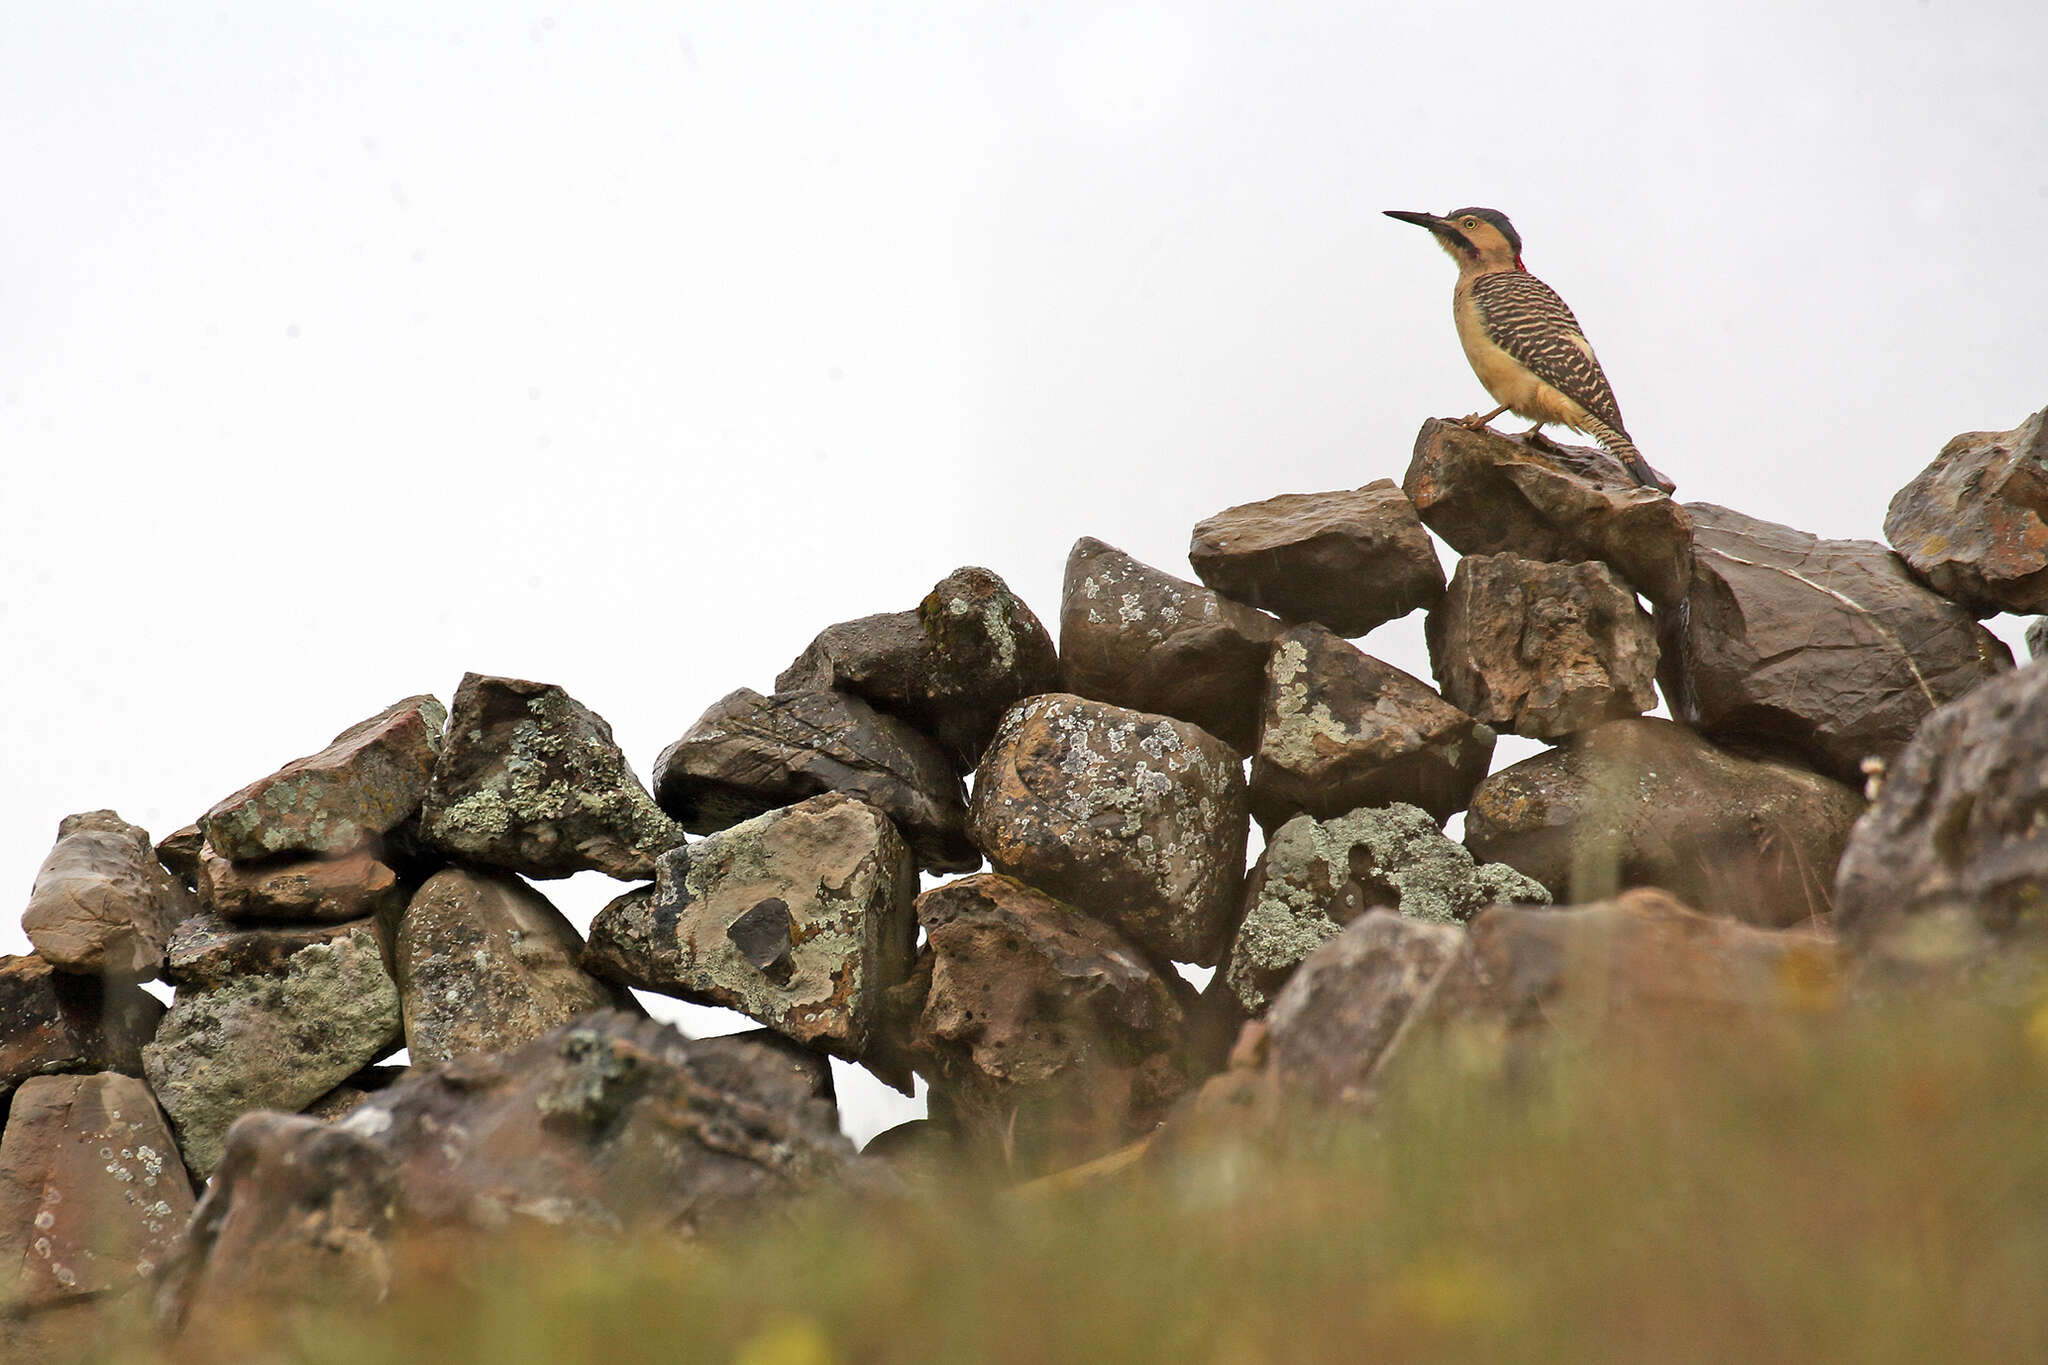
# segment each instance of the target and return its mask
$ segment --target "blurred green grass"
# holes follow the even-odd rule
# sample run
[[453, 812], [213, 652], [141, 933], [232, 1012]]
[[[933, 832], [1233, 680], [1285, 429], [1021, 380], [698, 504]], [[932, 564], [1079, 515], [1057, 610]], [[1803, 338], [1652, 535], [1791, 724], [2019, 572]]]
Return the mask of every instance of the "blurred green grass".
[[1719, 1017], [1661, 1029], [1613, 1029], [1598, 1045], [1561, 1046], [1512, 1085], [1476, 1076], [1450, 1055], [1424, 1060], [1372, 1118], [1299, 1124], [1266, 1139], [1196, 1144], [1096, 1184], [1020, 1197], [964, 1172], [887, 1203], [831, 1201], [716, 1243], [503, 1240], [475, 1263], [424, 1249], [409, 1258], [389, 1303], [372, 1311], [303, 1311], [248, 1325], [246, 1337], [121, 1346], [105, 1356], [124, 1365], [198, 1365], [240, 1360], [317, 1365], [624, 1365], [700, 1361], [811, 1365], [834, 1362], [1305, 1361], [2011, 1361], [2048, 1359], [2048, 1011], [1922, 1001], [1751, 1025]]

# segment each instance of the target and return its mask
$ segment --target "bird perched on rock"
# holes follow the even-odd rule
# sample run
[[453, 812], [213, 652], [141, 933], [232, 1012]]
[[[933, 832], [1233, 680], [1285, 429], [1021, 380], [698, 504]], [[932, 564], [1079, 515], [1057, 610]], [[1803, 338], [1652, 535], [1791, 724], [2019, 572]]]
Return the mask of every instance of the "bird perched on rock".
[[1507, 410], [1536, 422], [1528, 434], [1541, 440], [1541, 426], [1557, 423], [1589, 435], [1625, 466], [1639, 484], [1671, 492], [1674, 488], [1644, 461], [1625, 429], [1613, 391], [1575, 316], [1555, 291], [1527, 271], [1521, 262], [1521, 238], [1506, 216], [1495, 210], [1470, 206], [1442, 217], [1411, 211], [1387, 211], [1387, 216], [1428, 228], [1460, 268], [1454, 295], [1454, 320], [1469, 363], [1499, 407], [1464, 420], [1476, 430]]

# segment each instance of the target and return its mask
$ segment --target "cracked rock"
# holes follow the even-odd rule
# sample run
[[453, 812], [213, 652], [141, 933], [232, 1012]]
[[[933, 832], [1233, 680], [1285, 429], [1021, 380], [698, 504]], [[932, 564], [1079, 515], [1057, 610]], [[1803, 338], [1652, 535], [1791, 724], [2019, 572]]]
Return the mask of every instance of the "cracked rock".
[[1982, 616], [2002, 612], [2030, 614], [2048, 611], [2048, 465], [2048, 410], [2043, 410], [2012, 431], [1966, 433], [1950, 440], [1933, 463], [1892, 498], [1884, 523], [1885, 535], [1913, 572], [1943, 596]]
[[1007, 714], [976, 775], [968, 829], [995, 869], [1105, 921], [1143, 949], [1169, 960], [1214, 964], [1235, 924], [1248, 832], [1247, 797], [1239, 755], [1226, 744], [1190, 723], [1064, 694], [1048, 694], [1022, 702]]
[[141, 1046], [149, 1040], [164, 1012], [163, 1006], [135, 983], [57, 971], [38, 955], [0, 956], [0, 1100], [30, 1076], [66, 1073], [112, 1071], [133, 1075], [142, 1074]]
[[660, 853], [683, 842], [683, 831], [657, 807], [619, 751], [607, 722], [555, 685], [469, 673], [458, 687], [443, 748], [422, 808], [422, 835], [428, 843], [455, 857], [545, 879], [593, 869], [622, 880], [647, 880]]
[[407, 891], [394, 870], [366, 849], [332, 858], [233, 864], [206, 845], [198, 858], [198, 901], [208, 911], [232, 921], [290, 921], [336, 923], [393, 913], [405, 903]]
[[1899, 558], [1874, 541], [1827, 540], [1703, 502], [1688, 507], [1696, 528], [1693, 577], [1682, 605], [1661, 617], [1662, 647], [1659, 682], [1675, 717], [1716, 740], [1748, 743], [1791, 753], [1838, 781], [1860, 783], [1864, 757], [1890, 760], [1932, 710], [2012, 666], [2009, 650], [1964, 611], [1913, 581]]

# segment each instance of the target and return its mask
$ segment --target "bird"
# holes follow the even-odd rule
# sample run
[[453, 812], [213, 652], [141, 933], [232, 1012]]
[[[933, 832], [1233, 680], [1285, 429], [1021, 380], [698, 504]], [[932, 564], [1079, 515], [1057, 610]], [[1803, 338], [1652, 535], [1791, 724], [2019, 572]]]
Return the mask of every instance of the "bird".
[[1671, 493], [1675, 488], [1646, 463], [1627, 432], [1611, 386], [1578, 321], [1558, 294], [1523, 266], [1521, 237], [1505, 214], [1489, 208], [1466, 207], [1443, 216], [1420, 212], [1388, 210], [1385, 216], [1427, 228], [1460, 267], [1453, 298], [1456, 328], [1472, 370], [1499, 406], [1488, 413], [1463, 419], [1469, 429], [1484, 429], [1503, 412], [1511, 411], [1536, 423], [1524, 436], [1542, 442], [1541, 427], [1555, 423], [1592, 436], [1640, 485]]

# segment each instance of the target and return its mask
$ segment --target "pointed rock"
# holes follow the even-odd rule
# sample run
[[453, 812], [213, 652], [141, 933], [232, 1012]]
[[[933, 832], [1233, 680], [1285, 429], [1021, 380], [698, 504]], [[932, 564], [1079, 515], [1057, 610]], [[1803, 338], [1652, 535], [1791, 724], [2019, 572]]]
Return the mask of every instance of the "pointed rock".
[[1630, 887], [1660, 887], [1701, 912], [1774, 928], [1822, 918], [1831, 912], [1834, 869], [1864, 802], [1856, 790], [1795, 765], [1729, 754], [1668, 720], [1644, 718], [1616, 721], [1583, 734], [1569, 744], [1494, 773], [1481, 784], [1466, 815], [1465, 836], [1474, 856], [1511, 865], [1545, 885], [1560, 901], [1591, 902]]
[[214, 1171], [228, 1127], [241, 1115], [260, 1108], [296, 1112], [375, 1059], [396, 1047], [402, 1037], [400, 1002], [371, 930], [359, 928], [343, 939], [305, 947], [287, 959], [282, 975], [237, 977], [210, 991], [180, 991], [152, 1041], [142, 1049], [144, 1070], [160, 1103], [173, 1121], [188, 1168], [201, 1180]]
[[170, 935], [177, 923], [198, 909], [192, 897], [157, 861], [146, 831], [125, 822], [111, 809], [73, 815], [61, 820], [57, 842], [39, 870], [21, 926], [41, 958], [62, 970], [134, 980], [153, 978], [161, 967]]
[[1892, 498], [1884, 523], [1885, 536], [1915, 574], [1940, 594], [1981, 616], [2005, 612], [2032, 614], [2048, 611], [2048, 482], [2048, 410], [2042, 410], [2012, 431], [1964, 433], [1949, 441], [1932, 464]]
[[1012, 707], [981, 762], [969, 811], [969, 831], [994, 868], [1107, 922], [1145, 950], [1168, 960], [1214, 964], [1236, 924], [1248, 831], [1247, 798], [1239, 755], [1222, 741], [1189, 723], [1064, 694], [1045, 694]]
[[1660, 684], [1675, 717], [1717, 740], [1750, 742], [1792, 753], [1838, 781], [1860, 783], [1864, 757], [1892, 758], [1932, 710], [2011, 666], [2010, 651], [1963, 610], [1914, 582], [1899, 559], [1874, 541], [1827, 540], [1710, 504], [1689, 505], [1696, 531], [1693, 579], [1683, 605], [1662, 617]]
[[1060, 616], [1060, 676], [1065, 691], [1132, 710], [1166, 715], [1198, 726], [1245, 753], [1254, 739], [1263, 665], [1271, 642], [1283, 628], [1275, 619], [1209, 590], [1161, 572], [1092, 537], [1077, 540], [1067, 561]]
[[584, 941], [566, 917], [533, 888], [511, 874], [450, 867], [429, 878], [412, 897], [398, 924], [392, 953], [408, 1052], [415, 1067], [473, 1052], [507, 1052], [591, 1011], [609, 1008], [640, 1012], [628, 993], [597, 980], [579, 966]]
[[621, 896], [595, 917], [583, 962], [608, 980], [744, 1013], [799, 1042], [855, 1061], [869, 1059], [883, 993], [903, 980], [910, 968], [917, 931], [912, 908], [918, 876], [908, 847], [888, 819], [845, 793], [829, 793], [743, 822], [662, 859], [653, 894]]
[[104, 1073], [31, 1078], [14, 1095], [0, 1149], [0, 1249], [14, 1272], [0, 1292], [0, 1305], [18, 1311], [72, 1299], [118, 1295], [144, 1287], [184, 1226], [195, 1197], [164, 1118], [144, 1082], [129, 1075]]
[[1447, 701], [1494, 728], [1541, 740], [1557, 740], [1611, 719], [1638, 715], [1654, 707], [1658, 646], [1655, 625], [1634, 594], [1605, 565], [1594, 562], [1545, 563], [1508, 555], [1467, 555], [1460, 562], [1443, 605], [1428, 617], [1427, 638], [1433, 671]]
[[446, 713], [438, 699], [424, 695], [405, 699], [341, 733], [324, 749], [290, 764], [216, 804], [200, 822], [207, 840], [222, 857], [237, 861], [264, 859], [288, 853], [341, 854], [363, 847], [417, 811], [434, 768]]
[[304, 921], [336, 924], [394, 912], [405, 903], [407, 892], [394, 870], [365, 849], [331, 858], [237, 864], [219, 856], [207, 844], [198, 859], [198, 902], [205, 910], [231, 921]]
[[1440, 821], [1463, 808], [1487, 769], [1495, 742], [1494, 731], [1448, 703], [1421, 681], [1360, 651], [1321, 626], [1295, 626], [1276, 642], [1267, 669], [1261, 726], [1250, 773], [1251, 809], [1265, 828], [1273, 829], [1300, 812], [1328, 820], [1363, 806], [1405, 802], [1424, 808]]
[[936, 871], [971, 871], [981, 860], [964, 833], [965, 797], [961, 781], [936, 743], [897, 718], [879, 713], [860, 699], [827, 690], [762, 695], [742, 688], [721, 699], [657, 758], [654, 790], [661, 805], [691, 833], [710, 834], [825, 792], [852, 794], [889, 817], [910, 844], [921, 866]]
[[200, 855], [204, 844], [204, 833], [196, 822], [175, 831], [159, 840], [155, 846], [155, 852], [160, 865], [188, 890], [196, 888]]
[[1358, 809], [1326, 822], [1300, 815], [1284, 824], [1266, 845], [1247, 885], [1245, 917], [1234, 941], [1224, 976], [1240, 1010], [1247, 1016], [1260, 1015], [1300, 963], [1347, 924], [1370, 910], [1391, 910], [1411, 919], [1443, 924], [1461, 923], [1487, 905], [1511, 902], [1548, 904], [1551, 893], [1531, 878], [1498, 862], [1479, 864], [1465, 847], [1445, 837], [1434, 818], [1415, 806], [1397, 803], [1383, 808]]
[[164, 1012], [163, 1006], [136, 984], [56, 971], [37, 954], [0, 957], [0, 1100], [30, 1076], [82, 1072], [114, 1071], [132, 1075], [142, 1074], [141, 1046], [151, 1038]]
[[1656, 489], [1639, 487], [1612, 457], [1592, 448], [1546, 445], [1541, 449], [1522, 439], [1466, 429], [1461, 423], [1432, 419], [1422, 424], [1402, 486], [1424, 522], [1462, 555], [1508, 553], [1543, 561], [1600, 560], [1614, 569], [1628, 585], [1661, 606], [1683, 598], [1691, 575], [1691, 526], [1686, 509]]
[[958, 569], [939, 582], [915, 610], [871, 616], [827, 627], [775, 681], [776, 693], [831, 690], [855, 696], [938, 742], [959, 775], [971, 772], [1007, 707], [1023, 698], [1053, 689], [1058, 661], [1052, 639], [1040, 621], [993, 571], [972, 566]]
[[981, 874], [937, 887], [918, 898], [917, 915], [930, 943], [930, 984], [911, 1041], [912, 1052], [929, 1081], [932, 1116], [973, 1151], [1007, 1156], [1012, 1172], [1023, 1174], [1095, 1156], [1148, 1131], [1191, 1081], [1180, 1045], [1182, 1014], [1174, 994], [1144, 955], [1103, 924], [1004, 875]]
[[1434, 608], [1445, 592], [1445, 577], [1432, 544], [1408, 498], [1391, 480], [1381, 479], [1352, 491], [1283, 495], [1231, 508], [1201, 521], [1194, 529], [1189, 558], [1202, 583], [1236, 601], [1273, 612], [1289, 622], [1318, 622], [1343, 637], [1359, 637], [1418, 608]]
[[422, 836], [430, 844], [455, 857], [545, 879], [593, 869], [626, 881], [650, 878], [658, 855], [683, 841], [683, 832], [659, 810], [619, 751], [607, 722], [555, 685], [469, 673], [457, 691], [444, 745], [422, 809]]
[[2048, 886], [2048, 832], [2041, 815], [2048, 807], [2048, 663], [2037, 661], [1935, 711], [1887, 768], [1879, 797], [1852, 832], [1838, 870], [1835, 887], [1840, 929], [1864, 954], [1890, 967], [1971, 965], [2048, 946], [2041, 914], [2043, 888]]

